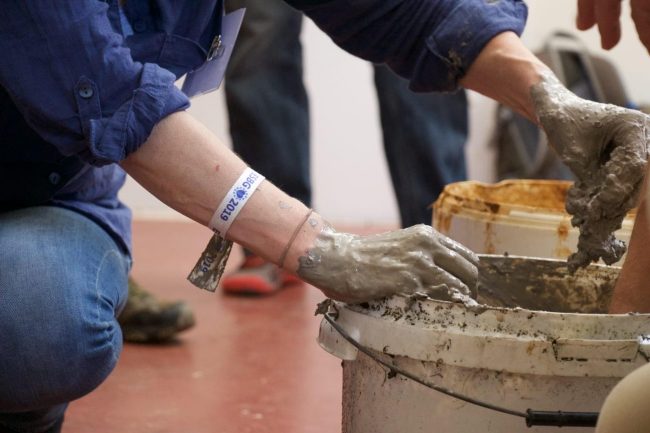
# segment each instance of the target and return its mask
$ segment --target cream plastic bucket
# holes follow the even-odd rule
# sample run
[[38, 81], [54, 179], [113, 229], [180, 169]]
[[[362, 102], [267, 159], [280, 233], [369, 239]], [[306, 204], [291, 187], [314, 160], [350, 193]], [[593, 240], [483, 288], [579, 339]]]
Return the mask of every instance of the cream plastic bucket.
[[[576, 249], [579, 231], [571, 226], [571, 217], [565, 210], [564, 203], [570, 182], [547, 180], [509, 180], [494, 184], [485, 184], [473, 181], [454, 183], [447, 186], [433, 205], [433, 226], [442, 233], [458, 241], [477, 253], [494, 254], [507, 254], [546, 258], [566, 259]], [[618, 239], [628, 242], [634, 221], [634, 214], [630, 214], [623, 222], [622, 227], [615, 234]]]
[[[598, 412], [608, 392], [626, 374], [647, 363], [650, 355], [650, 315], [613, 315], [599, 314], [607, 307], [618, 269], [595, 264], [569, 275], [564, 261], [493, 256], [485, 256], [481, 257], [479, 301], [493, 306], [471, 309], [459, 304], [436, 300], [414, 300], [398, 296], [384, 300], [358, 305], [336, 304], [338, 315], [337, 322], [353, 338], [393, 365], [423, 379], [461, 394], [512, 410], [579, 411]], [[475, 433], [556, 432], [558, 427], [526, 427], [524, 419], [478, 407], [436, 392], [399, 375], [393, 376], [345, 340], [330, 324], [322, 320], [318, 342], [326, 350], [343, 360], [343, 433]], [[594, 429], [564, 427], [561, 433], [589, 433]]]

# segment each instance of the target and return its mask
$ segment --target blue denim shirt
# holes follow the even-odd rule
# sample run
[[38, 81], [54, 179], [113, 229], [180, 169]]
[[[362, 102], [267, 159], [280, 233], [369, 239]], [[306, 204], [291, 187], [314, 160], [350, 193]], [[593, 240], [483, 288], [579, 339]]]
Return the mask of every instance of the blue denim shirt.
[[[142, 146], [157, 122], [168, 115], [188, 107], [189, 99], [173, 84], [177, 78], [200, 65], [221, 25], [220, 0], [128, 0], [123, 9], [134, 33], [126, 36], [117, 0], [58, 1], [54, 0], [24, 0], [3, 3], [0, 13], [0, 198], [0, 211], [32, 205], [49, 204], [69, 208], [87, 215], [108, 230], [126, 249], [130, 249], [130, 211], [116, 198], [126, 176], [117, 163]], [[286, 0], [290, 5], [302, 10], [342, 47], [353, 54], [374, 62], [384, 62], [410, 81], [412, 89], [418, 91], [441, 91], [452, 90], [486, 43], [497, 34], [509, 30], [521, 34], [528, 11], [521, 0]]]

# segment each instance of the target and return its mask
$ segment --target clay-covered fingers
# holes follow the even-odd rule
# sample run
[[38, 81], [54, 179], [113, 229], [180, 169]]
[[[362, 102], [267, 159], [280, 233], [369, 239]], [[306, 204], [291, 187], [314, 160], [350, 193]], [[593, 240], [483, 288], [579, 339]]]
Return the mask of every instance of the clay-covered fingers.
[[647, 161], [647, 151], [636, 145], [621, 145], [611, 152], [609, 161], [605, 162], [603, 184], [593, 201], [599, 205], [599, 210], [604, 217], [608, 217], [611, 211], [620, 212], [620, 208], [626, 211], [635, 206], [645, 173]]
[[631, 0], [631, 13], [639, 38], [650, 54], [650, 2], [647, 0]]
[[478, 265], [479, 259], [476, 254], [461, 244], [447, 237], [432, 229], [435, 242], [440, 244], [444, 248], [434, 248], [432, 251], [435, 264], [461, 281], [469, 288], [473, 291], [478, 283]]
[[455, 276], [445, 272], [440, 272], [428, 281], [424, 280], [423, 283], [423, 290], [427, 295], [431, 295], [434, 297], [438, 297], [442, 295], [440, 292], [440, 287], [443, 286], [447, 289], [447, 295], [452, 299], [458, 295], [465, 296], [472, 296], [474, 292], [468, 286]]
[[[446, 251], [438, 252], [434, 257], [434, 263], [449, 276], [449, 282], [456, 284], [452, 287], [458, 287], [463, 289], [464, 294], [475, 293], [478, 282], [478, 269], [477, 265], [471, 262], [464, 257], [451, 250]], [[463, 286], [458, 286], [459, 282]]]
[[479, 262], [479, 258], [478, 255], [460, 243], [456, 241], [437, 232], [438, 240], [441, 243], [447, 248], [452, 251], [460, 255], [475, 266], [478, 266]]
[[[421, 249], [425, 256], [429, 256], [432, 260], [431, 264], [433, 268], [430, 276], [425, 275], [423, 279], [434, 285], [438, 283], [436, 277], [445, 279], [439, 282], [447, 285], [451, 288], [459, 289], [462, 293], [467, 294], [469, 289], [474, 290], [478, 280], [478, 256], [462, 245], [444, 236], [428, 225], [420, 224], [404, 230], [413, 234], [419, 239], [415, 247]], [[432, 280], [427, 277], [432, 277]]]

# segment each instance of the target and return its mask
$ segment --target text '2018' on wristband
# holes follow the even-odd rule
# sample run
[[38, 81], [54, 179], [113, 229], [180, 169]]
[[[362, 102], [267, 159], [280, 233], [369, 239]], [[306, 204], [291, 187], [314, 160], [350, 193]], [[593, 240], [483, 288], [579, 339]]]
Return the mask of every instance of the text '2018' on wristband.
[[209, 223], [209, 228], [222, 237], [225, 237], [228, 230], [245, 204], [265, 178], [261, 175], [250, 168], [246, 168], [242, 175], [238, 178], [217, 208]]

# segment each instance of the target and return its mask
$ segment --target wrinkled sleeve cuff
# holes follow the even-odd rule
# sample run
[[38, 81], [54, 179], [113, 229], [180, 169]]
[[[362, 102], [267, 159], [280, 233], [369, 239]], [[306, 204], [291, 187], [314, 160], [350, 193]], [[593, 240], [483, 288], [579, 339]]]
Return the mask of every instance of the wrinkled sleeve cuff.
[[145, 63], [142, 69], [139, 85], [133, 92], [131, 98], [123, 104], [109, 117], [92, 118], [87, 120], [87, 127], [85, 133], [88, 144], [88, 149], [83, 156], [89, 163], [100, 166], [106, 164], [119, 162], [138, 149], [148, 138], [155, 125], [161, 120], [172, 113], [187, 109], [190, 105], [189, 100], [174, 84], [175, 76], [170, 72], [153, 64]]
[[426, 39], [426, 46], [411, 77], [410, 88], [414, 91], [454, 91], [459, 87], [458, 82], [464, 75], [488, 42], [500, 33], [511, 31], [520, 36], [523, 32], [527, 17], [527, 6], [521, 1], [485, 1], [453, 1], [457, 4]]

